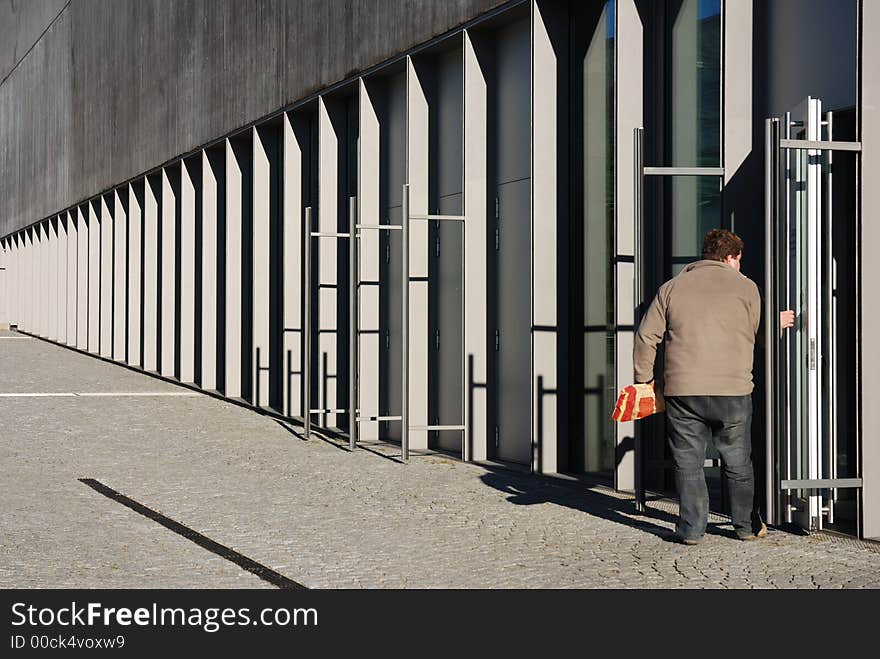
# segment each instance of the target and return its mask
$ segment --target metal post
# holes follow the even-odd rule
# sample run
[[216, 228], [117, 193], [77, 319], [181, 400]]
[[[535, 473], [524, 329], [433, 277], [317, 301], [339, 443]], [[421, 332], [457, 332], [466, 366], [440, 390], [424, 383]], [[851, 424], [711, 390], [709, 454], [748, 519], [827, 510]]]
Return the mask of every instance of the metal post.
[[[826, 310], [824, 314], [826, 319], [827, 373], [828, 420], [829, 426], [827, 435], [830, 441], [827, 462], [829, 466], [828, 478], [837, 479], [837, 433], [836, 400], [836, 375], [837, 357], [836, 334], [835, 265], [833, 255], [833, 205], [832, 188], [833, 166], [833, 150], [827, 150], [826, 187], [826, 229], [825, 234], [826, 260], [826, 279], [825, 294]], [[833, 524], [835, 515], [834, 508], [838, 490], [832, 489], [829, 494], [827, 518], [828, 524]], [[826, 112], [827, 141], [833, 141], [833, 112]]]
[[469, 412], [467, 397], [467, 391], [469, 384], [467, 377], [467, 351], [466, 347], [467, 337], [467, 330], [466, 315], [467, 311], [466, 296], [466, 248], [467, 220], [462, 220], [461, 225], [461, 339], [462, 343], [461, 356], [462, 379], [461, 402], [463, 429], [461, 435], [461, 456], [463, 462], [468, 462], [470, 458], [468, 443], [468, 436], [470, 431]]
[[402, 328], [402, 381], [401, 385], [402, 397], [401, 420], [401, 435], [402, 461], [407, 462], [409, 458], [409, 288], [410, 266], [409, 233], [409, 184], [404, 184], [402, 188], [402, 266], [402, 294], [401, 298]]
[[776, 339], [775, 334], [777, 324], [773, 322], [775, 311], [774, 299], [775, 287], [775, 277], [773, 276], [774, 232], [776, 214], [775, 199], [773, 192], [775, 169], [773, 165], [776, 154], [774, 135], [774, 120], [767, 118], [765, 124], [765, 258], [764, 262], [765, 272], [764, 294], [765, 388], [765, 512], [768, 522], [775, 523], [773, 472], [775, 405], [774, 371]]
[[356, 447], [358, 431], [357, 414], [357, 382], [358, 376], [357, 363], [358, 329], [357, 306], [356, 241], [356, 197], [352, 196], [349, 200], [349, 374], [348, 392], [349, 400], [349, 450], [354, 451]]
[[[642, 245], [642, 232], [644, 212], [644, 128], [639, 127], [634, 129], [634, 192], [635, 196], [634, 203], [634, 296], [636, 329], [641, 320], [641, 307], [643, 294], [642, 287], [641, 249]], [[634, 440], [633, 444], [634, 458], [634, 483], [636, 511], [642, 513], [646, 511], [644, 477], [644, 456], [643, 437], [639, 437], [634, 425]]]
[[304, 220], [305, 228], [303, 247], [304, 281], [303, 289], [304, 293], [303, 328], [302, 332], [303, 338], [302, 384], [303, 396], [303, 414], [304, 432], [306, 439], [310, 439], [311, 422], [310, 413], [311, 405], [310, 389], [311, 325], [311, 210], [310, 206], [305, 208], [305, 216]]

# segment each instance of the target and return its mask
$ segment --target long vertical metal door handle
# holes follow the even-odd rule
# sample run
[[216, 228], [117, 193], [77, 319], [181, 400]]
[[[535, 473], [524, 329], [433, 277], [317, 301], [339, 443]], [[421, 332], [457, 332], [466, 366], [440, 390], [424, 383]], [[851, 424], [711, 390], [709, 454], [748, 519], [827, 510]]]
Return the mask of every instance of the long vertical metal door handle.
[[311, 417], [310, 413], [311, 405], [310, 397], [311, 367], [311, 242], [311, 207], [306, 207], [304, 211], [304, 219], [305, 229], [303, 239], [303, 259], [304, 271], [303, 278], [304, 282], [303, 289], [304, 293], [303, 316], [303, 338], [302, 377], [304, 433], [306, 438], [310, 438]]

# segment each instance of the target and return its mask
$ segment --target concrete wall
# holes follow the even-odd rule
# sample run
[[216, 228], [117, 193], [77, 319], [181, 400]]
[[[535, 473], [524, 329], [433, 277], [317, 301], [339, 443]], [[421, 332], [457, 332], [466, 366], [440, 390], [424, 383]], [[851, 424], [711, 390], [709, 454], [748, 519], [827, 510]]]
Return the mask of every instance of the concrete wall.
[[0, 0], [0, 81], [4, 81], [40, 38], [45, 30], [68, 4], [68, 0]]
[[[129, 179], [333, 83], [380, 62], [504, 3], [500, 0], [476, 0], [349, 2], [342, 0], [227, 0], [72, 0], [0, 87], [0, 235], [6, 234]], [[34, 2], [1, 5], [0, 22], [0, 64], [5, 70], [50, 21], [64, 3]]]
[[[861, 123], [863, 148], [861, 178], [861, 278], [862, 284], [861, 311], [861, 404], [862, 474], [864, 479], [863, 500], [863, 536], [880, 539], [880, 444], [876, 439], [880, 413], [875, 402], [880, 392], [880, 347], [874, 338], [880, 326], [880, 314], [875, 303], [876, 295], [872, 293], [873, 283], [880, 279], [880, 265], [872, 247], [880, 238], [880, 228], [876, 220], [880, 211], [880, 192], [876, 183], [880, 178], [880, 73], [874, 63], [880, 61], [880, 44], [876, 38], [864, 38], [862, 60], [866, 64], [862, 71]], [[880, 3], [864, 1], [862, 19], [863, 35], [876, 35], [880, 27]]]

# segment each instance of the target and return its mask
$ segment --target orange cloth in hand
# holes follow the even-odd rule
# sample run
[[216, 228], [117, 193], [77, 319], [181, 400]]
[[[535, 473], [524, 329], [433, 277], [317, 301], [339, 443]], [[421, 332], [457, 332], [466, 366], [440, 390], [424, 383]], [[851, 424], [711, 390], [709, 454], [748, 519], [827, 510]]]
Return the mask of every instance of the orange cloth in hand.
[[665, 410], [665, 406], [662, 395], [654, 389], [653, 384], [634, 384], [623, 388], [618, 398], [611, 418], [618, 422], [630, 421], [640, 419]]

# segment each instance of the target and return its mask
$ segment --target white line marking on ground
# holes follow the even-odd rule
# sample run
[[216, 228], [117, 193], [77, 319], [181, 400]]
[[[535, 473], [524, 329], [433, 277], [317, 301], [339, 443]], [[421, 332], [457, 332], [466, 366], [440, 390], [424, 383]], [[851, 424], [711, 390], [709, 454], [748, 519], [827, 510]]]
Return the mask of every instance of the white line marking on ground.
[[0, 340], [32, 340], [31, 337], [21, 336], [0, 336]]
[[0, 393], [0, 397], [109, 397], [193, 397], [201, 395], [197, 392], [17, 392], [15, 393]]
[[60, 392], [58, 393], [0, 393], [0, 397], [73, 397], [77, 395], [74, 393], [66, 393]]
[[182, 392], [174, 391], [168, 391], [166, 392], [79, 392], [75, 394], [78, 396], [124, 396], [128, 397], [175, 396], [182, 396], [191, 397], [200, 396], [201, 394], [197, 392], [187, 391]]

